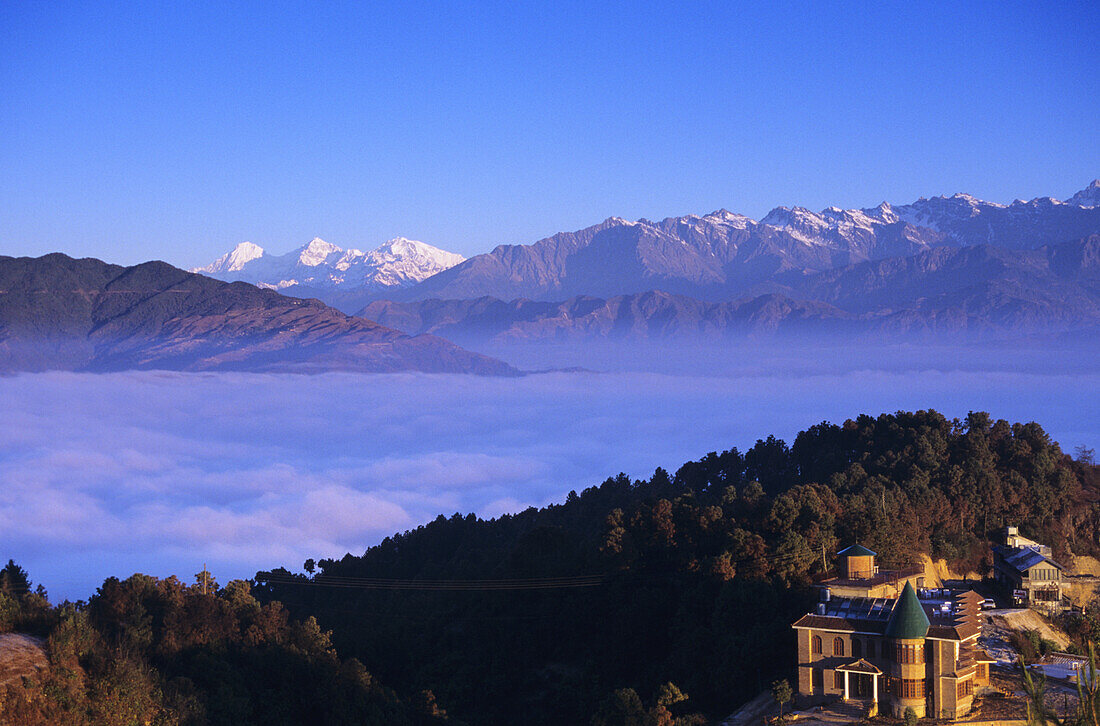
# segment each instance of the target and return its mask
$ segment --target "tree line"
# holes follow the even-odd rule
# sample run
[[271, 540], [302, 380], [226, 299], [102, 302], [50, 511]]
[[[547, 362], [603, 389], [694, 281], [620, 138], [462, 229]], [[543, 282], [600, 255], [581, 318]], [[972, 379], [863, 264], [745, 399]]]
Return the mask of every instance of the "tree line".
[[[1100, 471], [1087, 456], [1067, 456], [1038, 424], [998, 421], [981, 412], [953, 421], [932, 410], [856, 417], [839, 425], [823, 423], [799, 433], [792, 444], [767, 436], [744, 453], [732, 448], [682, 465], [673, 476], [661, 468], [645, 481], [618, 475], [553, 505], [487, 521], [458, 513], [384, 540], [361, 555], [321, 561], [305, 576], [284, 569], [257, 574], [257, 597], [282, 601], [297, 616], [313, 615], [329, 630], [339, 650], [368, 660], [379, 677], [403, 690], [431, 689], [455, 717], [478, 723], [612, 723], [608, 716], [638, 702], [633, 719], [658, 702], [660, 689], [671, 682], [683, 696], [671, 717], [689, 721], [696, 713], [722, 717], [781, 677], [793, 677], [794, 636], [789, 624], [813, 605], [812, 582], [835, 574], [835, 552], [856, 541], [878, 552], [883, 567], [908, 565], [927, 553], [965, 571], [988, 568], [990, 539], [1009, 523], [1053, 546], [1057, 556], [1095, 553], [1100, 532]], [[599, 574], [600, 587], [519, 591], [439, 591], [354, 587], [356, 581], [574, 577]]]
[[[835, 574], [835, 552], [856, 541], [878, 552], [883, 567], [911, 564], [925, 552], [963, 570], [987, 568], [995, 530], [1010, 523], [1054, 548], [1056, 557], [1096, 553], [1100, 530], [1100, 469], [1086, 452], [1070, 457], [1037, 424], [996, 421], [982, 412], [953, 421], [934, 411], [914, 411], [819, 424], [799, 433], [792, 444], [767, 436], [743, 453], [731, 448], [638, 481], [621, 474], [549, 506], [489, 520], [458, 513], [391, 537], [355, 556], [306, 562], [304, 574], [280, 568], [220, 587], [138, 575], [109, 579], [86, 601], [54, 605], [13, 561], [0, 571], [0, 629], [41, 636], [50, 668], [0, 692], [0, 724], [216, 724], [279, 723], [436, 724], [592, 724], [596, 726], [686, 726], [722, 716], [794, 672], [794, 636], [789, 624], [813, 606], [813, 582]], [[1095, 612], [1067, 624], [1083, 647], [1100, 636]]]
[[250, 582], [235, 580], [222, 587], [210, 581], [188, 585], [174, 577], [162, 579], [137, 574], [124, 580], [109, 578], [89, 600], [50, 607], [42, 586], [32, 591], [27, 573], [11, 561], [0, 573], [0, 632], [15, 631], [40, 636], [48, 663], [46, 670], [26, 676], [0, 689], [0, 723], [23, 726], [129, 726], [137, 724], [300, 724], [305, 723], [427, 726], [446, 722], [446, 715], [427, 691], [404, 699], [377, 681], [358, 659], [338, 657], [327, 634], [311, 616], [296, 621], [279, 602], [261, 602], [252, 595]]

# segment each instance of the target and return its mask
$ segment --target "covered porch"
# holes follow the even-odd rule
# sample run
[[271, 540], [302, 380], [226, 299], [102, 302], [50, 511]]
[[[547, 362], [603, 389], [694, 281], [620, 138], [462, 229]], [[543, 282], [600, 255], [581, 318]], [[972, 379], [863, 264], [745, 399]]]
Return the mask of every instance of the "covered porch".
[[867, 716], [875, 716], [878, 712], [878, 697], [880, 680], [884, 674], [880, 669], [866, 660], [862, 658], [851, 663], [840, 666], [835, 669], [837, 673], [843, 673], [844, 682], [843, 695], [844, 702], [860, 701], [868, 705]]

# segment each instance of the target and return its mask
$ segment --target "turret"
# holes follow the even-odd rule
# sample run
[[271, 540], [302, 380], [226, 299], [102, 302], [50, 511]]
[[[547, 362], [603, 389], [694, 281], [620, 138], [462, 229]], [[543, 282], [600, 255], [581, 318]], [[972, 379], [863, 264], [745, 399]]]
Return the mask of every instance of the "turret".
[[838, 557], [845, 561], [846, 578], [852, 580], [868, 579], [874, 576], [876, 570], [875, 563], [876, 553], [863, 546], [856, 544], [838, 552]]
[[912, 708], [920, 718], [925, 716], [926, 686], [925, 640], [930, 626], [930, 622], [911, 584], [907, 582], [890, 615], [884, 633], [893, 648], [889, 666], [892, 684], [890, 697], [893, 714], [897, 717], [903, 717], [907, 708]]

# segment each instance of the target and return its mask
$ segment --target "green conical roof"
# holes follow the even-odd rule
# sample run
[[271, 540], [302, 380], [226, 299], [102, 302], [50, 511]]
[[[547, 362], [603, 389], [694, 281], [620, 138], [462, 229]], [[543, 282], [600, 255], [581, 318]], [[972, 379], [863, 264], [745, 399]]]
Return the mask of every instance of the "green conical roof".
[[886, 637], [896, 639], [923, 639], [926, 635], [930, 626], [930, 622], [911, 584], [907, 582], [903, 591], [894, 607], [884, 633]]
[[876, 556], [876, 553], [861, 545], [856, 544], [837, 553], [838, 556], [847, 557], [853, 557]]

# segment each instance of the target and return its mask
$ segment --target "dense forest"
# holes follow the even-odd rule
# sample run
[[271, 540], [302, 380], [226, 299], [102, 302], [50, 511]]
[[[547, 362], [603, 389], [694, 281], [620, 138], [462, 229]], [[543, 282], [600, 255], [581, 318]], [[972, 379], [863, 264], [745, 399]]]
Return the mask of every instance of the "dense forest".
[[[793, 676], [794, 637], [789, 624], [812, 606], [814, 581], [832, 575], [836, 550], [857, 541], [879, 552], [883, 567], [910, 564], [926, 552], [964, 571], [988, 569], [991, 537], [1008, 522], [1054, 547], [1056, 555], [1096, 554], [1100, 537], [1100, 469], [1087, 449], [1067, 456], [1036, 423], [1012, 424], [975, 412], [960, 422], [927, 410], [820, 424], [800, 433], [791, 445], [770, 436], [743, 453], [731, 449], [637, 481], [620, 474], [554, 505], [488, 521], [456, 514], [389, 538], [358, 556], [304, 563], [305, 575], [281, 568], [221, 587], [143, 576], [107, 580], [88, 601], [54, 606], [13, 561], [0, 572], [0, 630], [42, 635], [49, 667], [43, 674], [0, 690], [0, 724], [244, 724], [248, 723], [477, 724], [561, 724], [685, 726], [727, 714], [777, 680]], [[1069, 628], [1082, 643], [1100, 636], [1096, 617], [1087, 616]]]
[[837, 549], [857, 541], [877, 551], [884, 567], [907, 565], [926, 552], [964, 571], [988, 569], [990, 539], [1008, 522], [1054, 547], [1056, 555], [1095, 554], [1100, 533], [1100, 471], [1087, 450], [1070, 457], [1036, 423], [1010, 424], [978, 412], [956, 421], [931, 410], [820, 424], [800, 433], [791, 445], [770, 436], [743, 453], [732, 449], [685, 464], [672, 476], [660, 468], [646, 481], [617, 476], [554, 505], [488, 521], [457, 514], [382, 541], [361, 555], [306, 563], [307, 576], [283, 569], [257, 574], [257, 598], [282, 601], [296, 617], [315, 616], [342, 654], [359, 656], [384, 681], [407, 693], [430, 688], [453, 718], [471, 723], [688, 723], [696, 712], [722, 717], [778, 679], [793, 675], [794, 638], [789, 624], [812, 605], [812, 582], [829, 574]]
[[248, 582], [235, 580], [220, 588], [211, 580], [189, 586], [174, 578], [162, 579], [137, 574], [125, 580], [108, 579], [87, 602], [50, 607], [41, 586], [33, 591], [27, 573], [12, 561], [0, 574], [0, 633], [15, 631], [43, 636], [48, 667], [35, 677], [20, 678], [0, 690], [0, 723], [15, 726], [130, 726], [140, 724], [353, 724], [428, 726], [446, 720], [430, 693], [419, 693], [406, 700], [379, 684], [357, 659], [341, 660], [313, 617], [294, 622], [280, 603], [256, 601]]

